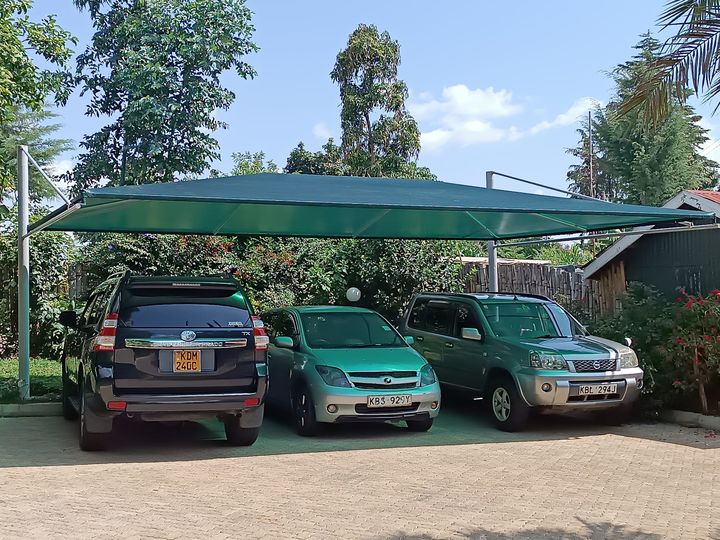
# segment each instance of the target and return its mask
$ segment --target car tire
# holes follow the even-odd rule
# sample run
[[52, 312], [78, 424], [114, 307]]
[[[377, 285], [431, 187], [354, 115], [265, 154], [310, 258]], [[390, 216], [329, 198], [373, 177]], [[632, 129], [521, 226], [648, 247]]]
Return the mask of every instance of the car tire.
[[526, 425], [530, 415], [531, 408], [520, 395], [514, 382], [509, 376], [498, 377], [490, 382], [487, 398], [491, 416], [497, 428], [501, 430], [510, 432], [521, 431]]
[[259, 435], [260, 427], [249, 428], [240, 426], [240, 416], [233, 416], [224, 420], [224, 425], [227, 442], [234, 446], [250, 446], [255, 443]]
[[86, 405], [86, 396], [87, 390], [81, 381], [80, 386], [81, 390], [80, 394], [79, 431], [79, 445], [81, 450], [86, 451], [95, 451], [104, 450], [107, 446], [108, 440], [110, 433], [97, 433], [89, 432], [87, 428], [87, 417], [88, 413]]
[[433, 418], [426, 418], [428, 419], [416, 420], [407, 420], [406, 422], [408, 430], [414, 432], [426, 432], [432, 427], [434, 420]]
[[64, 358], [61, 362], [62, 368], [61, 382], [62, 402], [62, 409], [63, 417], [67, 420], [75, 420], [78, 416], [78, 412], [70, 400], [72, 393], [70, 389], [70, 382], [67, 375]]
[[302, 436], [311, 436], [316, 435], [319, 431], [319, 424], [316, 419], [315, 408], [309, 391], [305, 385], [299, 385], [293, 393], [292, 398], [292, 408], [293, 420], [298, 434]]

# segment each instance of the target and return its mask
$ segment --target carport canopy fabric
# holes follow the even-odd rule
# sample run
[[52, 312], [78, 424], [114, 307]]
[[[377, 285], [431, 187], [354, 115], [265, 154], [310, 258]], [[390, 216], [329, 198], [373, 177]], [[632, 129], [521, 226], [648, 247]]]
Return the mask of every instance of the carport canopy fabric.
[[30, 234], [41, 230], [76, 231], [324, 237], [496, 240], [593, 231], [707, 218], [713, 215], [703, 212], [611, 203], [599, 201], [528, 194], [437, 181], [263, 173], [241, 176], [163, 183], [89, 189], [69, 204], [58, 209], [31, 227]]

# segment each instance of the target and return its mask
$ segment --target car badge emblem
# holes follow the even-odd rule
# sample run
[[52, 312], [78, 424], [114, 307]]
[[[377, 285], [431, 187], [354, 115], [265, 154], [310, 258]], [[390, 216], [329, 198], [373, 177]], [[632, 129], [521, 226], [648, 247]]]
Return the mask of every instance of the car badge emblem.
[[385, 379], [384, 377], [384, 383], [386, 384], [390, 384], [392, 383], [392, 379], [390, 377], [386, 377]]
[[196, 333], [193, 331], [187, 330], [182, 332], [181, 332], [180, 336], [182, 340], [187, 341], [193, 341], [196, 337]]
[[593, 367], [596, 369], [599, 369], [601, 366], [601, 362], [599, 360], [595, 360], [593, 363]]

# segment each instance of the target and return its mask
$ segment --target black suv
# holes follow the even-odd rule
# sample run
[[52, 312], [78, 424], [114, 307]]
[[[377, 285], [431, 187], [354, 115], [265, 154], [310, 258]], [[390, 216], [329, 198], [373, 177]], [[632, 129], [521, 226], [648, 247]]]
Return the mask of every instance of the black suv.
[[125, 274], [110, 277], [93, 291], [81, 313], [66, 311], [61, 313], [59, 321], [69, 329], [62, 357], [63, 411], [67, 419], [80, 418], [79, 443], [82, 450], [96, 450], [105, 446], [115, 419], [122, 416], [148, 421], [182, 421], [216, 417], [224, 422], [227, 440], [234, 445], [252, 445], [257, 438], [263, 418], [267, 379], [267, 337], [261, 320], [255, 316], [248, 299], [236, 281], [226, 278], [144, 277]]

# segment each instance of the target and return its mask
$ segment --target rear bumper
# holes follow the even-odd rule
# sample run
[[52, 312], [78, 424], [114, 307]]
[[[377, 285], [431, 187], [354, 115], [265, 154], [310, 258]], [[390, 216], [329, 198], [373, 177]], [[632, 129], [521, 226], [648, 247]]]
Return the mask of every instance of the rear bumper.
[[[267, 388], [267, 377], [259, 377], [255, 392], [246, 393], [161, 395], [149, 394], [115, 394], [111, 379], [95, 379], [95, 392], [86, 398], [88, 429], [93, 432], [111, 432], [114, 418], [121, 416], [131, 416], [150, 421], [173, 420], [190, 420], [223, 416], [241, 416], [241, 427], [259, 427], [263, 419], [264, 402]], [[112, 401], [126, 402], [125, 411], [108, 410], [107, 404]]]

